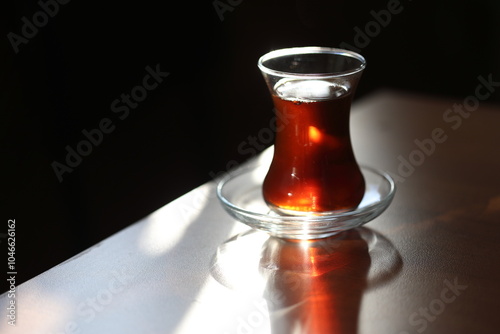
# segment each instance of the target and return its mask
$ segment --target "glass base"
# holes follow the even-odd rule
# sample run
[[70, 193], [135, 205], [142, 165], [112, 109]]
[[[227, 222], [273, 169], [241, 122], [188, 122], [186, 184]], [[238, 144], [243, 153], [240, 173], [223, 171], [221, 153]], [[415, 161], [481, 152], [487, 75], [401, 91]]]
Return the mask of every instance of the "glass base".
[[365, 224], [380, 215], [389, 205], [394, 197], [395, 189], [395, 184], [393, 180], [388, 174], [366, 166], [361, 166], [366, 185], [364, 197], [359, 205], [351, 210], [334, 211], [317, 213], [313, 212], [291, 212], [286, 214], [270, 208], [264, 200], [262, 193], [262, 183], [268, 170], [268, 165], [244, 169], [231, 174], [220, 181], [217, 187], [217, 195], [225, 210], [235, 219], [253, 228], [264, 231], [275, 237], [290, 239], [315, 239], [328, 237], [336, 234]]

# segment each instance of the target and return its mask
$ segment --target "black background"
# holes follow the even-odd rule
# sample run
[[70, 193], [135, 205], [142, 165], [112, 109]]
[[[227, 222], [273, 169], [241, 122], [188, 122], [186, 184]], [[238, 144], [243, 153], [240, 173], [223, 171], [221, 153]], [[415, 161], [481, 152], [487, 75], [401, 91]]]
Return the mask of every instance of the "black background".
[[[338, 47], [343, 42], [356, 46], [369, 62], [356, 95], [360, 97], [379, 88], [389, 88], [460, 99], [474, 93], [478, 76], [491, 74], [500, 82], [500, 3], [496, 1], [446, 0], [442, 1], [400, 0], [401, 12], [391, 16], [390, 23], [376, 31], [361, 46], [355, 28], [365, 31], [366, 24], [375, 20], [371, 11], [385, 10], [389, 1], [223, 0], [231, 9], [218, 14], [213, 1], [189, 1], [91, 2], [74, 0], [59, 6], [59, 12], [15, 53], [7, 34], [11, 32], [21, 35], [23, 15], [30, 20], [41, 8], [37, 1], [17, 1], [2, 5], [0, 50], [1, 208], [0, 233], [5, 233], [8, 219], [16, 219], [16, 248], [17, 284], [37, 275], [127, 226], [211, 178], [210, 173], [224, 172], [232, 161], [243, 162], [252, 156], [238, 152], [238, 145], [268, 125], [272, 115], [272, 104], [263, 80], [256, 66], [258, 57], [271, 50], [284, 47], [311, 45]], [[109, 118], [115, 127], [72, 172], [63, 174], [63, 181], [59, 182], [51, 165], [55, 161], [64, 163], [67, 144], [74, 149], [84, 137], [81, 131], [96, 129], [103, 118]], [[147, 67], [157, 67], [170, 75], [122, 120], [111, 109], [111, 102], [141, 83]], [[2, 260], [7, 263], [6, 238], [1, 238]], [[498, 91], [490, 97], [490, 102], [500, 102]]]

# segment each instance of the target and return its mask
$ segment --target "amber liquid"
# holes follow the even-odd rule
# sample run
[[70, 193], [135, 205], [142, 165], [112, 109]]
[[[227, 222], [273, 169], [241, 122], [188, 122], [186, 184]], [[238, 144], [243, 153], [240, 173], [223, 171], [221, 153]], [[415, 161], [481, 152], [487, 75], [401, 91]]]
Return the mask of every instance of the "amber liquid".
[[349, 120], [351, 96], [345, 88], [320, 80], [312, 81], [291, 81], [284, 83], [282, 87], [276, 88], [277, 94], [272, 97], [276, 110], [283, 117], [277, 117], [275, 148], [273, 160], [263, 185], [263, 196], [270, 207], [283, 213], [306, 212], [323, 212], [352, 209], [361, 202], [365, 189], [365, 182], [354, 156], [350, 139]]

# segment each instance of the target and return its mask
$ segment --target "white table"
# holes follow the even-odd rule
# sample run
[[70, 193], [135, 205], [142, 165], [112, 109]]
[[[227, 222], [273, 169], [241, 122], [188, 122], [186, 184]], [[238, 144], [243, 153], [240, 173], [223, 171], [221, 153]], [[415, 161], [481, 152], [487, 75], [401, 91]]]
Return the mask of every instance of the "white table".
[[[334, 243], [328, 252], [350, 262], [340, 269], [333, 268], [329, 257], [318, 257], [325, 265], [315, 277], [305, 263], [295, 274], [285, 259], [271, 277], [259, 273], [259, 265], [269, 260], [262, 260], [260, 250], [267, 237], [263, 232], [252, 233], [235, 241], [224, 244], [231, 237], [248, 230], [246, 226], [233, 220], [224, 212], [215, 195], [215, 182], [204, 184], [134, 224], [65, 262], [16, 287], [16, 327], [7, 324], [7, 308], [11, 299], [6, 292], [0, 296], [0, 333], [104, 333], [108, 334], [183, 333], [271, 333], [302, 333], [309, 326], [324, 326], [326, 332], [379, 334], [424, 333], [498, 333], [497, 313], [500, 308], [499, 270], [500, 202], [499, 108], [482, 103], [468, 118], [451, 119], [446, 110], [461, 102], [388, 91], [382, 91], [357, 101], [353, 107], [351, 121], [353, 144], [359, 162], [388, 171], [398, 179], [396, 196], [390, 208], [360, 231], [371, 245], [354, 236], [351, 248]], [[280, 240], [267, 240], [266, 257], [275, 252], [298, 254], [296, 249], [280, 244]], [[267, 151], [258, 158], [266, 162], [273, 152]], [[434, 147], [424, 140], [434, 135]], [[239, 256], [231, 258], [228, 249]]]

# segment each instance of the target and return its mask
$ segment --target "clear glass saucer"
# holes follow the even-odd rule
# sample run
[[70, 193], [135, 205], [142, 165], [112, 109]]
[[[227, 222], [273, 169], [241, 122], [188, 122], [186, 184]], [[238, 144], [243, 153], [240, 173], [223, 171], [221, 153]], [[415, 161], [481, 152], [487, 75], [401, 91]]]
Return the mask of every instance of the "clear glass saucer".
[[364, 196], [360, 204], [351, 211], [334, 211], [319, 215], [313, 213], [292, 215], [283, 215], [272, 211], [264, 201], [262, 193], [262, 183], [268, 170], [268, 165], [261, 166], [244, 168], [229, 174], [218, 183], [217, 190], [217, 195], [225, 210], [235, 219], [253, 228], [264, 231], [275, 237], [290, 239], [311, 239], [324, 238], [365, 224], [377, 217], [390, 205], [395, 193], [395, 184], [393, 179], [386, 173], [370, 167], [361, 166], [361, 170], [365, 179], [366, 187]]

